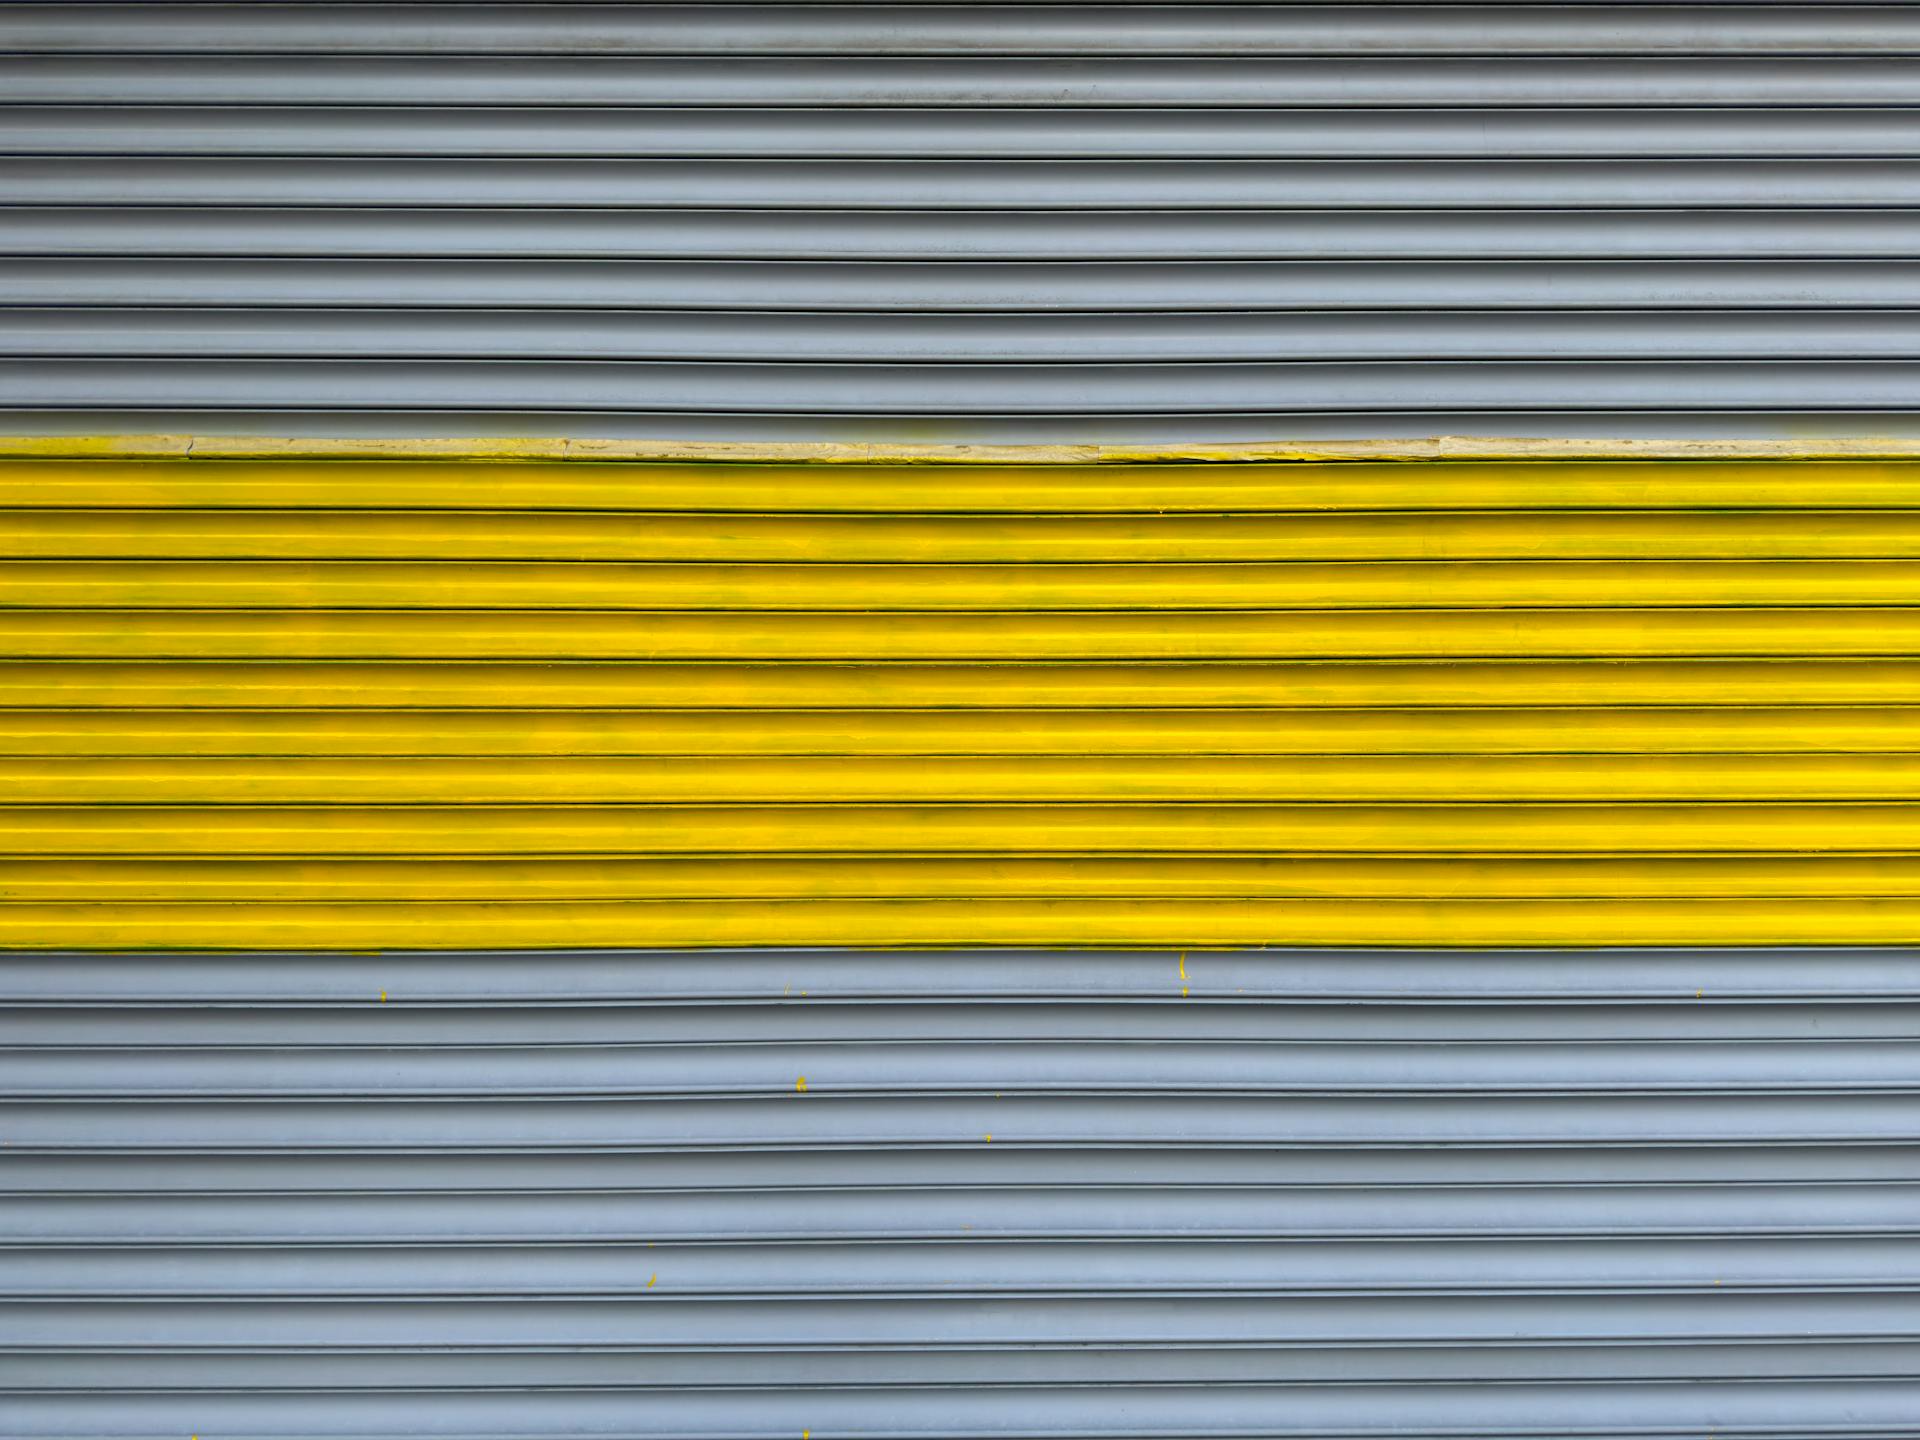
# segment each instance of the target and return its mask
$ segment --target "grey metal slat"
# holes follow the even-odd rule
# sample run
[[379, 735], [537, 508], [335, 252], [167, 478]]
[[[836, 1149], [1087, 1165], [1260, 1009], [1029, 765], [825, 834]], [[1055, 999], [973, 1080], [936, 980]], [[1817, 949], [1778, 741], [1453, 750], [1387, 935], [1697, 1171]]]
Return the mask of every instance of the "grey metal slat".
[[160, 1244], [129, 1237], [70, 1249], [49, 1242], [0, 1250], [0, 1296], [47, 1299], [394, 1297], [472, 1296], [534, 1300], [573, 1296], [643, 1295], [665, 1283], [667, 1296], [752, 1302], [760, 1298], [1195, 1295], [1640, 1292], [1893, 1290], [1909, 1294], [1920, 1284], [1920, 1237], [1802, 1233], [1784, 1236], [1412, 1238], [1282, 1240], [1130, 1238], [1052, 1242], [971, 1237], [962, 1240], [565, 1243], [547, 1239], [533, 1245], [455, 1237], [423, 1245], [385, 1236], [378, 1243]]
[[333, 360], [638, 360], [696, 362], [1121, 363], [1400, 360], [1907, 360], [1920, 359], [1920, 310], [1636, 311], [1481, 310], [1376, 312], [1360, 311], [965, 312], [507, 309], [243, 309], [131, 308], [22, 307], [0, 311], [0, 357]]
[[1583, 1341], [1650, 1344], [1724, 1341], [1813, 1343], [1871, 1336], [1912, 1341], [1920, 1327], [1920, 1298], [1909, 1292], [1702, 1293], [1569, 1295], [1399, 1295], [1082, 1298], [828, 1299], [744, 1304], [673, 1297], [656, 1289], [638, 1297], [516, 1305], [484, 1300], [334, 1301], [0, 1301], [0, 1347], [19, 1356], [41, 1350], [397, 1348], [585, 1348], [782, 1350], [1012, 1348], [1058, 1344], [1152, 1348], [1192, 1345], [1276, 1346], [1339, 1344], [1489, 1346]]
[[[557, 1431], [600, 1437], [784, 1435], [795, 1429], [904, 1437], [1007, 1430], [1031, 1436], [1243, 1435], [1435, 1437], [1460, 1434], [1573, 1435], [1599, 1440], [1696, 1435], [1707, 1428], [1724, 1437], [1895, 1435], [1920, 1411], [1920, 1381], [1880, 1379], [1581, 1383], [1541, 1381], [1496, 1385], [1357, 1383], [1189, 1386], [843, 1387], [807, 1393], [654, 1389], [644, 1397], [594, 1390], [332, 1392], [319, 1412], [310, 1392], [294, 1392], [303, 1434], [390, 1440], [420, 1436], [515, 1437]], [[181, 1394], [135, 1391], [10, 1396], [0, 1435], [63, 1436], [286, 1432], [289, 1394], [228, 1389]]]
[[[1720, 311], [1744, 308], [1804, 312], [1920, 308], [1920, 260], [1514, 261], [1351, 262], [1347, 261], [1099, 262], [1058, 263], [914, 262], [867, 264], [808, 261], [461, 261], [7, 258], [0, 265], [0, 315], [10, 328], [98, 323], [83, 308], [265, 310], [308, 307], [498, 309], [668, 310], [700, 313], [682, 323], [728, 325], [707, 315], [744, 311], [890, 312], [913, 318], [942, 310], [997, 317], [1079, 311], [1125, 313], [1298, 311], [1347, 317], [1341, 312], [1464, 310]], [[1355, 319], [1350, 333], [1358, 342], [1378, 320]], [[1869, 323], [1858, 316], [1828, 315], [1826, 323]], [[221, 316], [200, 323], [248, 323], [250, 316]], [[591, 330], [581, 330], [581, 356], [591, 354]], [[1569, 330], [1602, 321], [1568, 316]], [[1700, 328], [1693, 318], [1674, 318], [1674, 325]]]
[[163, 1197], [192, 1193], [264, 1196], [540, 1192], [713, 1193], [739, 1190], [801, 1192], [849, 1189], [962, 1191], [1000, 1186], [1091, 1187], [1148, 1184], [1202, 1188], [1373, 1186], [1389, 1191], [1408, 1186], [1615, 1186], [1903, 1183], [1920, 1182], [1920, 1142], [1856, 1145], [1643, 1145], [1599, 1149], [1418, 1148], [1242, 1149], [1184, 1145], [1176, 1137], [1167, 1145], [1130, 1152], [1059, 1146], [814, 1151], [637, 1153], [546, 1148], [530, 1177], [525, 1157], [471, 1150], [333, 1151], [321, 1148], [205, 1153], [124, 1153], [112, 1149], [0, 1152], [0, 1195]]
[[1495, 404], [1560, 412], [1635, 407], [1652, 410], [1913, 409], [1920, 401], [1920, 363], [1906, 361], [1553, 362], [1291, 364], [975, 366], [698, 364], [634, 362], [293, 361], [289, 362], [178, 360], [159, 368], [135, 360], [0, 360], [0, 389], [9, 407], [272, 407], [305, 403], [352, 411], [424, 404], [479, 411], [521, 408], [873, 415], [1240, 412], [1445, 410]]
[[500, 105], [533, 106], [654, 105], [727, 106], [830, 105], [836, 107], [1034, 105], [1052, 108], [1141, 105], [1366, 107], [1815, 105], [1856, 107], [1912, 104], [1920, 67], [1913, 58], [1856, 50], [1843, 56], [1749, 58], [1734, 52], [1594, 57], [1528, 56], [1318, 58], [1310, 65], [1259, 55], [1072, 58], [746, 55], [660, 58], [585, 52], [560, 57], [441, 54], [413, 57], [324, 54], [169, 54], [164, 64], [128, 54], [0, 55], [0, 92], [14, 105]]
[[1724, 1040], [1708, 1046], [1628, 1040], [1539, 1042], [1180, 1039], [1170, 1035], [1153, 1039], [1045, 1041], [1007, 1037], [907, 1042], [904, 1037], [803, 1044], [654, 1043], [645, 1045], [342, 1047], [261, 1051], [253, 1046], [15, 1049], [0, 1054], [0, 1096], [246, 1097], [287, 1096], [767, 1095], [794, 1092], [799, 1080], [814, 1094], [1117, 1092], [1138, 1093], [1504, 1093], [1821, 1091], [1920, 1091], [1920, 1040]]
[[[10, 1245], [263, 1245], [379, 1243], [452, 1244], [736, 1243], [1025, 1239], [1064, 1243], [1127, 1237], [1201, 1239], [1465, 1238], [1694, 1236], [1706, 1241], [1752, 1236], [1869, 1234], [1920, 1239], [1920, 1185], [1899, 1183], [1582, 1186], [1259, 1186], [1232, 1188], [1151, 1182], [1144, 1173], [1132, 1185], [1062, 1187], [1007, 1185], [951, 1190], [859, 1187], [648, 1193], [643, 1191], [372, 1194], [0, 1197], [0, 1220]], [[539, 1166], [522, 1172], [536, 1186]]]
[[1899, 159], [1327, 160], [879, 160], [337, 159], [167, 157], [16, 157], [0, 160], [0, 195], [10, 204], [67, 205], [410, 206], [641, 206], [667, 208], [970, 210], [1141, 210], [1598, 208], [1665, 209], [1680, 207], [1920, 207], [1920, 161]]
[[1782, 1004], [1684, 998], [1649, 1004], [1326, 1004], [1198, 1001], [1175, 990], [1158, 999], [1053, 1001], [838, 1002], [811, 998], [799, 1003], [708, 1005], [695, 1002], [451, 1007], [363, 1000], [351, 1006], [284, 1007], [264, 1003], [200, 1008], [10, 1006], [0, 1010], [0, 1044], [16, 1055], [118, 1047], [186, 1051], [221, 1046], [258, 1053], [382, 1046], [439, 1054], [452, 1045], [469, 1064], [481, 1048], [558, 1049], [613, 1046], [746, 1046], [928, 1041], [1097, 1043], [1308, 1042], [1516, 1045], [1598, 1041], [1647, 1049], [1706, 1042], [1920, 1040], [1920, 1005], [1889, 1000]]
[[1162, 1095], [853, 1097], [790, 1094], [775, 1098], [428, 1100], [17, 1100], [0, 1103], [0, 1125], [20, 1150], [167, 1152], [222, 1150], [547, 1150], [570, 1147], [635, 1150], [1040, 1146], [1054, 1148], [1133, 1146], [1379, 1147], [1633, 1145], [1820, 1145], [1910, 1143], [1920, 1128], [1920, 1094], [1828, 1094], [1473, 1096], [1168, 1096]]
[[87, 106], [0, 105], [0, 154], [19, 156], [265, 156], [327, 159], [422, 156], [440, 160], [545, 157], [569, 160], [672, 158], [839, 160], [1412, 160], [1913, 158], [1920, 153], [1920, 108], [1840, 108], [1570, 109], [1516, 112], [1494, 109], [1138, 109], [1058, 110], [1048, 107], [959, 110], [896, 106], [883, 114], [831, 107], [755, 109], [600, 107], [521, 109], [493, 107]]
[[713, 1387], [732, 1392], [779, 1389], [805, 1393], [835, 1386], [907, 1384], [1004, 1388], [1023, 1385], [1295, 1384], [1333, 1379], [1355, 1382], [1507, 1383], [1544, 1380], [1579, 1381], [1907, 1377], [1920, 1367], [1920, 1346], [1907, 1340], [1798, 1340], [1786, 1360], [1778, 1342], [1584, 1343], [1570, 1341], [1521, 1345], [1315, 1345], [1311, 1347], [1178, 1345], [981, 1347], [973, 1349], [755, 1351], [749, 1356], [723, 1351], [572, 1348], [564, 1351], [373, 1349], [324, 1352], [102, 1352], [32, 1351], [0, 1356], [0, 1385], [31, 1385], [35, 1391], [234, 1388], [266, 1391], [468, 1388], [483, 1393], [558, 1386], [587, 1386], [616, 1391], [643, 1405], [660, 1388]]
[[270, 258], [422, 261], [510, 259], [548, 264], [585, 259], [729, 260], [1018, 261], [1455, 260], [1879, 260], [1920, 258], [1920, 223], [1912, 210], [1638, 210], [1426, 212], [1250, 211], [969, 212], [964, 218], [911, 211], [419, 208], [344, 210], [102, 206], [0, 206], [0, 255], [60, 258], [146, 256], [164, 260], [224, 255], [233, 263]]
[[1895, 5], [1713, 5], [1147, 4], [1129, 7], [1120, 25], [1109, 12], [1068, 4], [690, 4], [680, 5], [279, 4], [7, 5], [7, 48], [17, 53], [251, 53], [281, 51], [353, 54], [922, 54], [1221, 55], [1430, 54], [1849, 54], [1920, 50], [1920, 18]]
[[893, 1000], [1171, 998], [1183, 983], [1194, 997], [1247, 1002], [1270, 999], [1358, 1002], [1428, 1000], [1595, 1002], [1718, 1000], [1920, 1000], [1920, 947], [1629, 948], [1498, 950], [1479, 953], [1467, 967], [1450, 951], [1278, 947], [1257, 951], [1200, 948], [1183, 951], [977, 949], [916, 951], [913, 965], [886, 951], [744, 950], [542, 950], [535, 965], [520, 950], [396, 951], [375, 956], [316, 952], [170, 953], [162, 966], [147, 956], [55, 951], [0, 955], [0, 999], [9, 1004], [177, 1004], [374, 1003], [385, 993], [392, 1003], [553, 1005], [636, 1000], [785, 1000], [799, 987], [819, 999]]
[[[659, 442], [921, 444], [931, 425], [970, 444], [1137, 444], [1157, 450], [1180, 445], [1273, 444], [1278, 434], [1292, 440], [1351, 442], [1356, 435], [1356, 411], [1142, 413], [998, 415], [872, 415], [569, 409], [454, 409], [403, 403], [392, 410], [343, 410], [312, 404], [240, 408], [216, 403], [193, 407], [4, 408], [5, 424], [17, 433], [47, 436], [195, 433], [210, 436], [296, 435], [315, 438], [414, 439], [580, 438]], [[1436, 435], [1522, 436], [1546, 439], [1648, 441], [1831, 439], [1920, 439], [1920, 412], [1879, 408], [1813, 409], [1797, 406], [1789, 410], [1515, 409], [1401, 409], [1364, 412], [1366, 438], [1427, 443]]]

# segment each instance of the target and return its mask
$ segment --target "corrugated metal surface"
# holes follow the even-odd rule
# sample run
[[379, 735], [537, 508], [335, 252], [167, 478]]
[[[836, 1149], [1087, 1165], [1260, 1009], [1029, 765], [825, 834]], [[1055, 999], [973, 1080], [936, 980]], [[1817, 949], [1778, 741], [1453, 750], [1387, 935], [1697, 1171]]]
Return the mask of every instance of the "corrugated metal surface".
[[[15, 445], [0, 490], [0, 1436], [651, 1437], [1898, 1436], [1920, 1413], [1920, 951], [1861, 949], [1220, 950], [1241, 946], [1873, 946], [1920, 937], [1920, 462], [870, 466], [36, 459]], [[163, 5], [0, 5], [0, 430], [882, 440], [1741, 435], [1920, 431], [1920, 10], [1872, 5]]]
[[1232, 439], [1452, 433], [1595, 436], [1919, 433], [1920, 16], [1904, 5], [1068, 5], [186, 4], [0, 5], [0, 415], [10, 430], [651, 436], [675, 439]]
[[1920, 462], [1505, 462], [948, 466], [14, 459], [0, 471], [0, 946], [366, 947], [499, 945], [1908, 943], [1920, 932]]
[[14, 1436], [1024, 1436], [1279, 1435], [1865, 1436], [1907, 1434], [1920, 1405], [1920, 953], [1862, 949], [1533, 952], [621, 952], [16, 956], [0, 964], [0, 1434]]

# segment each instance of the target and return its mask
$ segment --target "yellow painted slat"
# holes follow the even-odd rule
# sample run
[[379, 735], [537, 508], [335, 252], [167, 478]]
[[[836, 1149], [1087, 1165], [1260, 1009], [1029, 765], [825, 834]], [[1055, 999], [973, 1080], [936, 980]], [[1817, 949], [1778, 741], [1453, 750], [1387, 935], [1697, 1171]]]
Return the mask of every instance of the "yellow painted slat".
[[88, 558], [487, 561], [506, 560], [836, 564], [1122, 564], [1533, 559], [1728, 560], [1920, 558], [1920, 510], [1391, 513], [1206, 516], [805, 516], [557, 514], [537, 511], [453, 512], [0, 510], [0, 556], [16, 559]]
[[0, 508], [128, 507], [358, 509], [410, 508], [772, 513], [1178, 513], [1372, 510], [1920, 507], [1920, 460], [1521, 460], [1155, 464], [663, 464], [577, 461], [101, 459], [10, 458], [0, 462]]
[[403, 860], [0, 860], [0, 904], [55, 902], [354, 902], [911, 899], [940, 898], [1116, 898], [1575, 899], [1920, 897], [1920, 856], [1797, 856], [1789, 858], [1369, 859], [1206, 857], [1161, 858], [813, 859], [732, 858]]
[[550, 664], [481, 663], [228, 663], [0, 662], [0, 706], [140, 707], [661, 707], [710, 709], [1000, 707], [1127, 708], [1311, 707], [1920, 704], [1920, 658], [1905, 660], [1361, 663], [1055, 666]]
[[83, 709], [0, 708], [0, 755], [654, 755], [1241, 754], [1488, 754], [1527, 753], [1662, 754], [1920, 752], [1920, 707], [1766, 707], [1744, 708], [1620, 708], [1195, 710], [1185, 709], [874, 711], [567, 710]]
[[0, 852], [21, 855], [187, 855], [936, 854], [1629, 854], [1920, 853], [1920, 805], [1243, 805], [1035, 805], [959, 806], [610, 806], [0, 807]]
[[574, 804], [1173, 803], [1480, 803], [1556, 801], [1920, 801], [1920, 753], [1824, 756], [1513, 756], [1103, 757], [1079, 755], [902, 757], [450, 758], [269, 759], [153, 758], [0, 759], [0, 793], [11, 804], [435, 804]]
[[231, 905], [0, 905], [0, 948], [30, 948], [370, 950], [384, 948], [835, 946], [1031, 945], [1125, 947], [1285, 945], [1462, 947], [1539, 946], [1555, 947], [1906, 944], [1920, 940], [1920, 899], [1756, 899], [1752, 900], [1578, 901], [1069, 901], [987, 900], [757, 903], [736, 901], [637, 904]]
[[1920, 560], [1626, 562], [1622, 561], [1536, 561], [1159, 565], [715, 565], [507, 562], [423, 563], [364, 561], [18, 561], [0, 561], [0, 605], [11, 607], [314, 608], [836, 610], [1115, 610], [1650, 606], [1839, 606], [1920, 604]]
[[860, 614], [540, 611], [298, 611], [0, 610], [0, 655], [13, 658], [719, 660], [752, 662], [938, 660], [1018, 662], [1073, 660], [1175, 661], [1312, 658], [1454, 658], [1893, 655], [1920, 654], [1920, 607], [1855, 609], [1290, 611], [1246, 612], [895, 614], [881, 625]]

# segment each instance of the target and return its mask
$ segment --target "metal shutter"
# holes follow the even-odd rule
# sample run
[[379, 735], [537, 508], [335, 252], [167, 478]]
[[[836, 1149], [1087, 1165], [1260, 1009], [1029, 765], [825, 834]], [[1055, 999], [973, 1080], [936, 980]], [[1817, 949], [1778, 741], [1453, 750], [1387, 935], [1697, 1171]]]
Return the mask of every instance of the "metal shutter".
[[[1304, 945], [1839, 945], [1920, 939], [1919, 465], [1914, 462], [935, 466], [189, 460], [23, 460], [2, 466], [0, 783], [0, 1219], [0, 1435], [831, 1437], [978, 1435], [1853, 1435], [1898, 1432], [1920, 1409], [1920, 951], [1827, 949], [1313, 951]], [[777, 949], [965, 945], [1284, 946], [1276, 951]]]
[[[1920, 1418], [1920, 955], [1918, 941], [1920, 467], [1898, 462], [951, 466], [594, 463], [595, 444], [483, 446], [484, 464], [297, 459], [325, 447], [199, 440], [94, 443], [95, 462], [8, 441], [0, 489], [0, 1436], [645, 1438], [1900, 1435]], [[1093, 441], [1039, 462], [1282, 436], [1847, 436], [1908, 430], [1914, 10], [1871, 6], [60, 6], [0, 7], [0, 400], [11, 432], [589, 436], [727, 442]]]
[[15, 430], [587, 435], [682, 439], [1205, 440], [1424, 435], [1653, 436], [1915, 433], [1920, 11], [1901, 5], [56, 5], [0, 5], [0, 392]]
[[1589, 953], [1063, 952], [48, 956], [0, 966], [6, 1258], [0, 1269], [0, 1435], [836, 1437], [847, 1436], [1850, 1436], [1908, 1434], [1920, 1412], [1914, 951]]

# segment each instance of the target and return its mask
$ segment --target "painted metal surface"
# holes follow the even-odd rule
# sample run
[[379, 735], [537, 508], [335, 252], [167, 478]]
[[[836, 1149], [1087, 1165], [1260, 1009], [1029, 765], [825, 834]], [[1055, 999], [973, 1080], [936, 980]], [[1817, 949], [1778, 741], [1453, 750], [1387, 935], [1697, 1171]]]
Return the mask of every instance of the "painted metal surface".
[[1888, 5], [1134, 5], [1099, 13], [1077, 5], [162, 5], [0, 6], [0, 429], [40, 433], [175, 430], [233, 434], [576, 435], [705, 441], [1211, 441], [1451, 434], [1644, 437], [1920, 434], [1913, 209], [1920, 203], [1920, 130], [1913, 101], [1920, 23]]
[[1920, 595], [1920, 462], [1727, 460], [885, 466], [323, 459], [58, 459], [27, 446], [0, 467], [0, 686], [0, 944], [375, 948], [393, 945], [1884, 943], [1920, 939], [1920, 730], [1913, 601]]
[[[0, 1436], [930, 1437], [1900, 1435], [1920, 1411], [1920, 955], [1920, 903], [1920, 467], [1911, 444], [1808, 437], [1917, 433], [1915, 15], [1858, 5], [161, 5], [0, 6], [0, 756]], [[1234, 440], [1446, 432], [1631, 438], [1637, 448], [1336, 447], [1338, 464]], [[694, 442], [639, 463], [548, 433]], [[410, 436], [392, 449], [177, 436]], [[1095, 441], [945, 465], [994, 457], [958, 442]], [[1652, 441], [1795, 437], [1746, 452]]]
[[15, 955], [0, 961], [1, 1435], [701, 1435], [1346, 1435], [1899, 1433], [1918, 1405], [1920, 955], [1911, 949], [1665, 950], [937, 951], [768, 950]]

